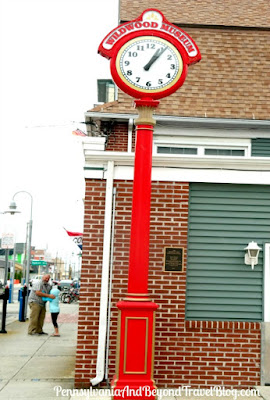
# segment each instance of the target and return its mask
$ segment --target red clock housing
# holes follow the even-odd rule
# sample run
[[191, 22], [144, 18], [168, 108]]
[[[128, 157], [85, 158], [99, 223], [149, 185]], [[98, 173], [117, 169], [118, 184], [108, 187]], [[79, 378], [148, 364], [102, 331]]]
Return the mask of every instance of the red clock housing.
[[[184, 83], [187, 73], [188, 66], [201, 60], [201, 54], [196, 44], [190, 36], [181, 29], [169, 22], [159, 10], [155, 9], [147, 9], [135, 20], [120, 25], [109, 33], [100, 44], [98, 51], [101, 55], [111, 60], [110, 65], [112, 77], [118, 87], [123, 91], [134, 98], [139, 99], [149, 98], [154, 99], [159, 99], [168, 96], [177, 90]], [[167, 84], [159, 79], [160, 84], [156, 84], [153, 89], [150, 81], [145, 83], [144, 86], [129, 79], [125, 74], [124, 67], [119, 68], [119, 54], [134, 43], [140, 43], [140, 38], [150, 47], [151, 37], [156, 42], [166, 43], [160, 48], [167, 49], [167, 56], [160, 60], [159, 67], [164, 65], [169, 57], [174, 57], [179, 68], [178, 72], [173, 79], [167, 79]], [[154, 59], [156, 52], [151, 56], [150, 61]], [[166, 76], [172, 75], [169, 72]], [[147, 63], [144, 67], [145, 70]]]

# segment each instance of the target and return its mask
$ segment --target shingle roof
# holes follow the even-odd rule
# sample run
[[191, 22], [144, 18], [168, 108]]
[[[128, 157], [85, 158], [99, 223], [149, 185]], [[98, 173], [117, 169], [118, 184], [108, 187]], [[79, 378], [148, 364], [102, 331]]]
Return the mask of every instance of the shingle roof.
[[254, 1], [250, 0], [182, 0], [178, 1], [166, 0], [120, 0], [120, 21], [128, 21], [137, 18], [146, 8], [155, 8], [160, 10], [171, 23], [178, 24], [201, 24], [233, 26], [243, 26], [266, 27], [270, 27], [270, 0], [258, 0]]
[[[183, 1], [163, 0], [120, 0], [121, 20], [131, 20], [136, 18], [147, 8], [156, 8], [163, 12], [166, 18], [173, 23], [191, 24], [183, 28], [195, 41], [199, 48], [203, 59], [197, 64], [190, 67], [184, 85], [174, 94], [161, 100], [156, 113], [160, 115], [255, 119], [270, 120], [270, 57], [270, 29], [265, 27], [270, 27], [270, 0], [187, 0]], [[119, 90], [118, 102], [95, 107], [94, 111], [117, 113], [137, 113], [133, 106], [133, 99]], [[192, 26], [192, 24], [202, 24], [202, 26]], [[219, 25], [227, 25], [226, 29]]]
[[[270, 114], [270, 73], [270, 31], [198, 28], [188, 28], [184, 30], [195, 40], [202, 54], [202, 60], [197, 64], [190, 67], [184, 85], [175, 93], [169, 97], [160, 100], [160, 106], [155, 112], [162, 115], [209, 117], [257, 119], [264, 119], [269, 120]], [[137, 113], [133, 106], [133, 99], [119, 91], [118, 102], [99, 106], [94, 109], [95, 111], [115, 113]]]

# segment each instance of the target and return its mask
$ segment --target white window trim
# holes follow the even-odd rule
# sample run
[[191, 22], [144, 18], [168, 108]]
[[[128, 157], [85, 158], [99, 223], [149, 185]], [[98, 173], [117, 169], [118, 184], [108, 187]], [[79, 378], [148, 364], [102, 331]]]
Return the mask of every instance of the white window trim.
[[[199, 157], [228, 158], [226, 157], [240, 158], [251, 157], [251, 143], [250, 139], [215, 138], [215, 139], [207, 137], [205, 138], [178, 137], [173, 136], [169, 137], [159, 137], [154, 139], [153, 154], [159, 156], [166, 154], [157, 152], [158, 147], [176, 147], [193, 148], [197, 148], [197, 154], [173, 154], [173, 156], [184, 157]], [[205, 155], [205, 148], [244, 150], [244, 156], [209, 155]], [[228, 139], [230, 143], [228, 145]], [[168, 152], [168, 157], [170, 154]]]
[[264, 250], [264, 322], [270, 322], [270, 243], [265, 243]]

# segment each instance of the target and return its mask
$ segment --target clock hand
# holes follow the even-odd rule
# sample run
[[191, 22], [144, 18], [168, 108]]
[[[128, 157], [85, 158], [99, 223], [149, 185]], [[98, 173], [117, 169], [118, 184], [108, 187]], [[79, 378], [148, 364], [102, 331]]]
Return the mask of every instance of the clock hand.
[[160, 49], [157, 49], [156, 51], [149, 61], [144, 67], [145, 70], [149, 70], [150, 67], [153, 63], [159, 56]]
[[166, 50], [167, 46], [166, 46], [162, 48], [160, 48], [158, 49], [151, 58], [147, 64], [143, 67], [144, 69], [144, 70], [148, 71], [153, 63], [160, 57], [165, 50]]

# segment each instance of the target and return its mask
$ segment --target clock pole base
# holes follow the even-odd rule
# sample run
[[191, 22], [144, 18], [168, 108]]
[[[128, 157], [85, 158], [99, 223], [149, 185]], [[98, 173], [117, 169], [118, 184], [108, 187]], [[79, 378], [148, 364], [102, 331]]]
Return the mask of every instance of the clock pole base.
[[156, 387], [154, 383], [153, 376], [154, 341], [155, 312], [158, 307], [158, 305], [150, 301], [120, 301], [117, 305], [119, 312], [117, 349], [116, 374], [111, 383], [113, 391], [113, 400], [141, 400], [145, 399], [154, 400], [156, 396]]

